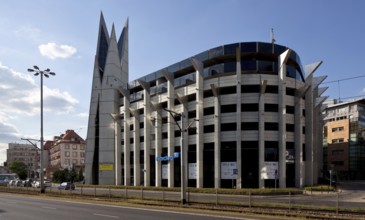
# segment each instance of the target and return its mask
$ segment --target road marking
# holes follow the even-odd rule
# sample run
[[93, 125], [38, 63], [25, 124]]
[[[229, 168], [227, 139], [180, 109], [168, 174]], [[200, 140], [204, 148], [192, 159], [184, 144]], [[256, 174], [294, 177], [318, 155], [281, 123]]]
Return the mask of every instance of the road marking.
[[107, 215], [95, 213], [93, 213], [93, 215], [98, 216], [105, 217], [114, 218], [118, 218], [119, 220], [119, 217], [117, 216]]
[[43, 206], [40, 208], [49, 209], [55, 210], [57, 208], [45, 206]]

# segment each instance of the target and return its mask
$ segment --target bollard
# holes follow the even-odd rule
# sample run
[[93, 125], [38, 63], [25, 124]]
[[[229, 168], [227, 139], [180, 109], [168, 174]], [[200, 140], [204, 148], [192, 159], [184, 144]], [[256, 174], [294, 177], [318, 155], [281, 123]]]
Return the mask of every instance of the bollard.
[[291, 192], [289, 190], [289, 213], [291, 210]]
[[337, 193], [336, 207], [336, 215], [338, 215], [339, 209], [339, 193]]
[[251, 208], [251, 190], [249, 190], [249, 208]]
[[165, 202], [165, 192], [163, 188], [163, 202]]
[[144, 198], [143, 190], [143, 187], [141, 187], [141, 198], [142, 202]]
[[218, 206], [218, 189], [216, 187], [216, 206]]
[[94, 188], [94, 197], [96, 197], [96, 185]]
[[128, 188], [126, 186], [125, 191], [125, 200], [128, 200]]
[[109, 200], [111, 200], [111, 187], [109, 185]]

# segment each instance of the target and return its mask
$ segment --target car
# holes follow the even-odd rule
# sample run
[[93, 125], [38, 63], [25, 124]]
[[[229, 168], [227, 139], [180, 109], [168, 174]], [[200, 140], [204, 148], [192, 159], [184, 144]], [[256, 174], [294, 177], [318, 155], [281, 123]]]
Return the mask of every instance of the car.
[[[44, 188], [51, 187], [51, 182], [49, 181], [45, 181], [43, 182]], [[42, 181], [35, 181], [33, 185], [33, 187], [38, 188], [40, 188], [41, 182]]]
[[75, 186], [74, 183], [68, 182], [64, 182], [60, 184], [57, 188], [60, 190], [75, 190]]

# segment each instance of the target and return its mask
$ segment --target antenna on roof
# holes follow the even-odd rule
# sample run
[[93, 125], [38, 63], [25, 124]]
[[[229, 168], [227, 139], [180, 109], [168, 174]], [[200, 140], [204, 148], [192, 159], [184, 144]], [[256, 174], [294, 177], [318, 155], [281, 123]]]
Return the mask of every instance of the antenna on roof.
[[274, 31], [272, 27], [271, 29], [271, 43], [274, 44], [276, 40], [275, 39], [274, 35]]

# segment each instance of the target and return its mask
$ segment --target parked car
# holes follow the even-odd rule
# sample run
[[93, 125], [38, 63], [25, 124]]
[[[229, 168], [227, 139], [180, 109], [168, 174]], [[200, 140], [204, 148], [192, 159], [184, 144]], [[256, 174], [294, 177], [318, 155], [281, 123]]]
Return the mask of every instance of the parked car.
[[57, 188], [60, 190], [75, 190], [75, 186], [74, 183], [68, 182], [64, 182], [60, 184]]
[[[35, 181], [33, 185], [33, 187], [38, 188], [40, 188], [41, 182], [42, 181]], [[45, 181], [43, 182], [44, 184], [44, 188], [51, 187], [51, 182], [49, 181]]]

